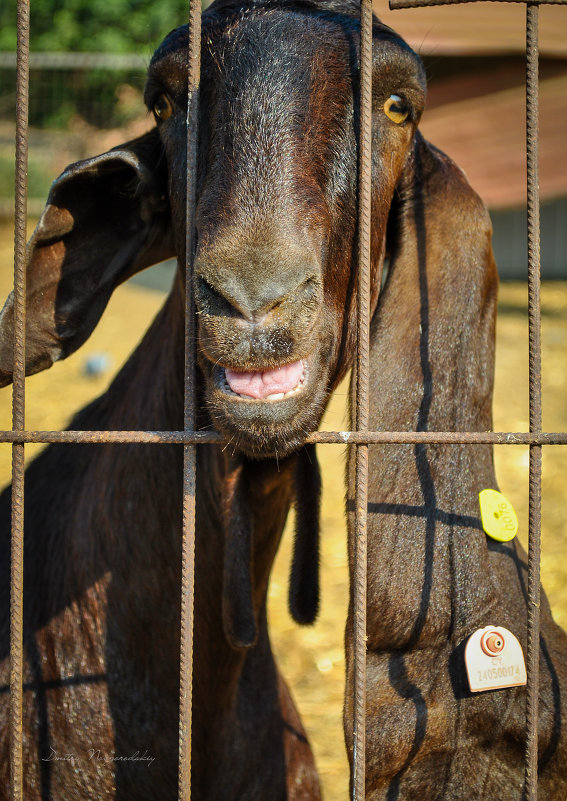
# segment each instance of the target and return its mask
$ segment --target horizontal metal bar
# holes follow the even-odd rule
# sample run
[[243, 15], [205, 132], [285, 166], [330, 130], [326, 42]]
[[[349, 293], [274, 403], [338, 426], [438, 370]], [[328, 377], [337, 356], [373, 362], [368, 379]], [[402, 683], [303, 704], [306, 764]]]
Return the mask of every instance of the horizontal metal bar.
[[[519, 432], [447, 432], [425, 431], [414, 432], [408, 431], [397, 432], [379, 431], [364, 432], [340, 431], [318, 431], [307, 436], [305, 442], [311, 444], [426, 444], [525, 445], [567, 445], [567, 432], [543, 432], [539, 433]], [[73, 444], [210, 444], [223, 445], [229, 441], [218, 432], [204, 431], [69, 431], [0, 431], [0, 443]]]
[[[30, 54], [29, 63], [30, 70], [40, 69], [44, 70], [87, 69], [126, 70], [139, 70], [145, 73], [147, 69], [147, 59], [138, 54], [124, 54], [97, 52], [36, 52]], [[0, 54], [0, 68], [11, 69], [16, 69], [16, 53], [3, 51]]]
[[[389, 0], [389, 8], [392, 10], [448, 5], [458, 5], [466, 3], [483, 2], [486, 0]], [[491, 0], [494, 2], [504, 2], [521, 4], [542, 5], [567, 5], [567, 0], [536, 0], [535, 3], [530, 0]]]

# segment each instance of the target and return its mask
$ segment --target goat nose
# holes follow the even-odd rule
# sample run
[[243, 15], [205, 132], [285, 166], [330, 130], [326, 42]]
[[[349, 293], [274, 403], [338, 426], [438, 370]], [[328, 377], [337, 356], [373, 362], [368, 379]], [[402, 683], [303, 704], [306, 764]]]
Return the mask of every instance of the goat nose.
[[211, 316], [238, 317], [252, 323], [262, 323], [281, 306], [287, 302], [295, 306], [307, 302], [317, 294], [319, 282], [315, 275], [310, 275], [297, 282], [297, 275], [288, 276], [284, 274], [253, 282], [245, 282], [228, 279], [221, 281], [213, 280], [202, 275], [196, 275], [196, 302], [199, 313]]

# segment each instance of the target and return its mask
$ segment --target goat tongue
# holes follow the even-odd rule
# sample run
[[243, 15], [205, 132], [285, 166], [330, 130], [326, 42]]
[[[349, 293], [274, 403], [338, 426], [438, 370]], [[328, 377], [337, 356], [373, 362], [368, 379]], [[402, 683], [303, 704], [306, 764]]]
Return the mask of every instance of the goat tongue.
[[262, 371], [241, 372], [225, 367], [226, 380], [233, 393], [257, 399], [263, 399], [274, 394], [284, 394], [296, 388], [299, 384], [303, 375], [303, 364], [301, 360], [283, 366]]

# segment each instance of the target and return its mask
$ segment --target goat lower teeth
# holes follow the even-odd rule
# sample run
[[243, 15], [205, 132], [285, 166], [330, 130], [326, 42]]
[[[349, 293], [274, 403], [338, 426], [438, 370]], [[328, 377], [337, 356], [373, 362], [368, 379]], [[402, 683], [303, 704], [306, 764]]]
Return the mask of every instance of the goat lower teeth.
[[277, 393], [271, 394], [266, 397], [267, 400], [279, 400], [284, 398], [286, 393], [280, 392], [282, 393]]

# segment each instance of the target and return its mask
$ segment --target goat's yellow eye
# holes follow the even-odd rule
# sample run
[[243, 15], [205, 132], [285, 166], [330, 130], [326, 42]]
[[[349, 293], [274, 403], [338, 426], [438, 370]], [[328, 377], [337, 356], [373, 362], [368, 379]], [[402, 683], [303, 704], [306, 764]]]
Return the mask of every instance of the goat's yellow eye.
[[408, 118], [410, 111], [407, 105], [403, 99], [397, 95], [392, 94], [386, 101], [384, 104], [384, 111], [387, 117], [395, 123], [398, 124], [402, 124]]
[[165, 94], [161, 94], [154, 103], [153, 108], [154, 117], [162, 121], [167, 119], [173, 114], [173, 107], [169, 97]]

